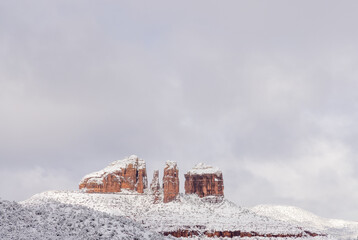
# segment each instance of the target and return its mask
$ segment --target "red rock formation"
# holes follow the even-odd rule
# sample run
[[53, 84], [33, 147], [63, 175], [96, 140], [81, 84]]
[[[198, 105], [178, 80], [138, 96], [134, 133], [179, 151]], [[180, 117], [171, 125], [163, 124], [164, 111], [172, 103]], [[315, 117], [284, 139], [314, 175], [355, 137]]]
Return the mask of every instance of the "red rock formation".
[[311, 237], [328, 236], [324, 234], [313, 233], [308, 231], [304, 231], [300, 233], [296, 234], [262, 234], [254, 232], [243, 232], [238, 230], [230, 231], [204, 231], [204, 232], [197, 230], [186, 230], [178, 229], [177, 231], [165, 232], [160, 232], [165, 236], [171, 236], [179, 238], [186, 237], [200, 236], [204, 235], [208, 237], [218, 238], [227, 237], [225, 238], [242, 237], [250, 238], [252, 237], [256, 239], [258, 238], [256, 237], [261, 237], [286, 238], [284, 239], [291, 238], [293, 239], [305, 237], [308, 239], [308, 237]]
[[222, 173], [219, 169], [200, 163], [185, 174], [185, 194], [196, 194], [200, 197], [212, 196], [216, 196], [220, 197], [224, 195], [223, 177]]
[[153, 174], [153, 178], [151, 184], [150, 183], [150, 188], [152, 192], [156, 192], [160, 190], [159, 175], [159, 170], [155, 170]]
[[177, 167], [177, 162], [168, 161], [167, 160], [165, 170], [164, 168], [163, 185], [164, 197], [163, 202], [166, 203], [170, 202], [176, 199], [179, 193], [179, 171]]
[[138, 184], [134, 185], [134, 189], [132, 190], [137, 190], [138, 193], [144, 193], [144, 189], [147, 188], [148, 183], [147, 181], [147, 177], [146, 170], [145, 168], [143, 169], [138, 169], [136, 173], [136, 177], [137, 183]]
[[134, 155], [122, 160], [118, 160], [112, 163], [107, 167], [100, 171], [89, 174], [84, 177], [80, 183], [79, 188], [82, 189], [89, 193], [106, 193], [119, 192], [123, 189], [132, 190], [142, 194], [147, 187], [147, 178], [145, 162], [144, 160], [138, 158], [138, 157]]
[[153, 178], [151, 183], [150, 186], [151, 191], [154, 196], [154, 203], [158, 203], [160, 199], [160, 191], [159, 174], [159, 170], [155, 170], [153, 174]]

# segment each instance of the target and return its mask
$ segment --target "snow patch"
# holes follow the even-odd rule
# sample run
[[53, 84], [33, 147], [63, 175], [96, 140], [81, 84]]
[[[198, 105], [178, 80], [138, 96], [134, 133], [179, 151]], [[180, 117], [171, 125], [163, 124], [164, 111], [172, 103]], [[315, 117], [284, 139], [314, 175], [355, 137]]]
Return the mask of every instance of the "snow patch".
[[212, 174], [216, 174], [218, 176], [222, 175], [222, 171], [219, 168], [210, 166], [203, 163], [198, 163], [195, 167], [188, 171], [187, 174], [194, 175]]
[[176, 161], [172, 161], [168, 160], [167, 162], [166, 160], [166, 164], [165, 169], [172, 169], [177, 168], [177, 162]]

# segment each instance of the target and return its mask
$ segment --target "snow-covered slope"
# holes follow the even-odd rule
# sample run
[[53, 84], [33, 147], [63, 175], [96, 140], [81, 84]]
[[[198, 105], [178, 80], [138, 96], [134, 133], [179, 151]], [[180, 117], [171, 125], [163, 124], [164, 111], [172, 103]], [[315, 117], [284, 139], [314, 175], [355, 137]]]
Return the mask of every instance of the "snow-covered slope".
[[260, 215], [265, 216], [279, 220], [296, 224], [302, 225], [306, 227], [311, 226], [338, 238], [339, 239], [357, 239], [358, 235], [358, 222], [347, 221], [334, 219], [329, 219], [320, 217], [310, 212], [304, 210], [297, 207], [288, 206], [262, 205], [258, 205], [250, 209], [254, 212]]
[[4, 240], [11, 239], [17, 240], [24, 239], [59, 239], [74, 240], [85, 239], [87, 240], [102, 239], [162, 239], [163, 237], [157, 233], [151, 232], [145, 229], [139, 224], [125, 217], [114, 216], [101, 212], [95, 211], [86, 207], [60, 203], [50, 199], [43, 201], [39, 201], [35, 204], [28, 203], [25, 207], [15, 202], [0, 200], [0, 239]]
[[[133, 192], [124, 192], [116, 194], [90, 194], [77, 191], [51, 191], [35, 195], [21, 204], [25, 206], [40, 206], [49, 201], [54, 201], [66, 204], [79, 205], [85, 206], [97, 211], [108, 213], [115, 216], [125, 216], [135, 221], [140, 223], [147, 229], [162, 233], [188, 229], [201, 232], [206, 231], [234, 231], [239, 230], [243, 232], [256, 232], [262, 234], [288, 234], [295, 235], [304, 233], [304, 230], [317, 233], [325, 233], [309, 226], [303, 229], [301, 225], [289, 223], [263, 216], [258, 215], [248, 209], [242, 208], [237, 206], [228, 200], [224, 200], [220, 203], [212, 203], [199, 198], [195, 195], [180, 195], [180, 201], [173, 202], [153, 204], [154, 196], [150, 194], [133, 194]], [[328, 239], [328, 237], [315, 237], [315, 239]]]

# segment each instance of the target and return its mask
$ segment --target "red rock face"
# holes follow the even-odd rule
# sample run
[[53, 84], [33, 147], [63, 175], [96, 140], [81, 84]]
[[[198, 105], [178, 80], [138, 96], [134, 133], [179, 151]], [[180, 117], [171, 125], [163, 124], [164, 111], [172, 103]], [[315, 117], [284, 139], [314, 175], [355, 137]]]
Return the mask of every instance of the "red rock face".
[[164, 170], [163, 183], [163, 187], [164, 195], [163, 202], [166, 203], [170, 202], [176, 199], [177, 199], [179, 192], [179, 170], [178, 170], [176, 162], [167, 161], [166, 166]]
[[214, 173], [210, 174], [194, 174], [188, 173], [186, 174], [185, 175], [185, 194], [196, 194], [200, 197], [213, 196], [223, 196], [224, 194], [223, 190], [224, 192], [223, 178], [222, 173], [218, 174]]
[[114, 174], [110, 174], [105, 177], [104, 177], [102, 182], [96, 181], [92, 180], [94, 179], [89, 178], [85, 180], [79, 185], [79, 189], [81, 189], [85, 188], [87, 193], [95, 193], [114, 192], [120, 192], [121, 187], [120, 183], [117, 178], [117, 174], [115, 172]]
[[186, 237], [190, 237], [201, 236], [205, 235], [207, 237], [211, 237], [215, 238], [220, 237], [224, 237], [228, 238], [239, 237], [252, 238], [257, 239], [257, 237], [284, 238], [290, 238], [294, 239], [303, 237], [308, 239], [308, 237], [326, 236], [328, 235], [313, 233], [308, 231], [304, 231], [300, 233], [296, 234], [262, 234], [254, 232], [245, 232], [237, 230], [235, 231], [204, 231], [204, 232], [196, 230], [186, 230], [188, 229], [183, 230], [179, 229], [180, 230], [169, 232], [163, 232], [161, 233], [165, 236], [171, 236], [179, 238]]
[[154, 196], [154, 203], [158, 203], [160, 199], [160, 191], [159, 174], [159, 170], [158, 170], [154, 171], [154, 172], [152, 181], [150, 185], [150, 189], [152, 193]]
[[123, 189], [132, 190], [142, 194], [147, 187], [147, 177], [145, 165], [144, 161], [139, 159], [135, 156], [132, 156], [126, 159], [114, 162], [106, 168], [98, 172], [90, 174], [84, 178], [81, 182], [79, 186], [80, 189], [86, 189], [86, 192], [91, 193], [108, 193], [119, 192]]
[[136, 179], [135, 179], [137, 184], [134, 185], [134, 190], [135, 190], [139, 193], [144, 193], [144, 189], [146, 189], [148, 184], [147, 182], [147, 178], [146, 169], [144, 168], [145, 169], [140, 169], [136, 171]]

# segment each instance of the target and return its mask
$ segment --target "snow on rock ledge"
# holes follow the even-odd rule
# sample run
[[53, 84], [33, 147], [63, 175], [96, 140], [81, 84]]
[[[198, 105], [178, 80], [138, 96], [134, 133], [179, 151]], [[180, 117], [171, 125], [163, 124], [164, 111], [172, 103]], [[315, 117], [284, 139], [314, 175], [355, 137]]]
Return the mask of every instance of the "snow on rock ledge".
[[133, 155], [122, 160], [118, 160], [113, 162], [105, 168], [99, 171], [87, 175], [80, 181], [79, 188], [84, 190], [89, 193], [106, 193], [119, 192], [123, 189], [133, 190], [139, 193], [143, 193], [147, 186], [147, 182], [146, 165], [144, 160], [137, 157], [137, 156]]
[[168, 169], [172, 169], [177, 168], [177, 162], [176, 161], [172, 161], [168, 160], [167, 159], [165, 168]]
[[195, 175], [210, 174], [216, 174], [218, 176], [222, 175], [221, 169], [220, 171], [219, 168], [210, 166], [211, 165], [207, 165], [204, 163], [198, 163], [195, 167], [188, 171], [187, 174]]
[[196, 194], [201, 198], [209, 196], [217, 196], [219, 201], [224, 194], [223, 177], [222, 173], [219, 169], [215, 167], [209, 166], [203, 163], [198, 163], [193, 169], [189, 170], [185, 176], [185, 194]]

